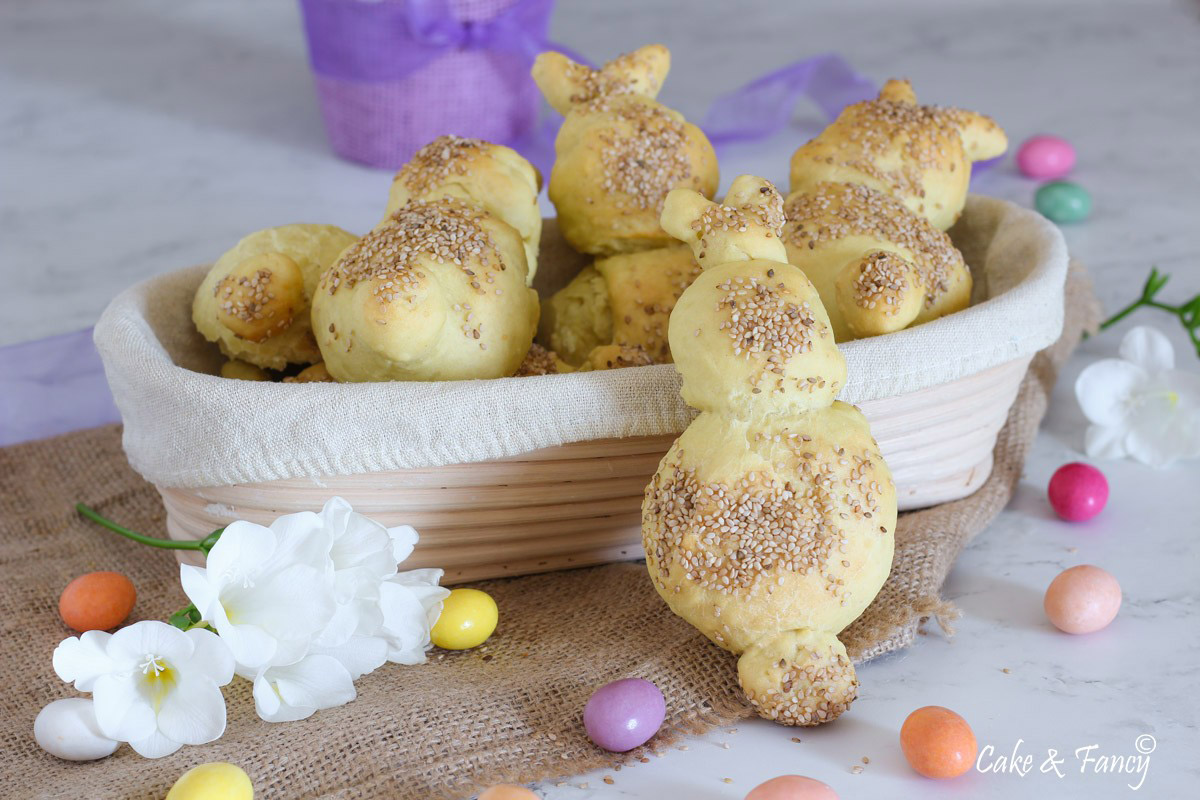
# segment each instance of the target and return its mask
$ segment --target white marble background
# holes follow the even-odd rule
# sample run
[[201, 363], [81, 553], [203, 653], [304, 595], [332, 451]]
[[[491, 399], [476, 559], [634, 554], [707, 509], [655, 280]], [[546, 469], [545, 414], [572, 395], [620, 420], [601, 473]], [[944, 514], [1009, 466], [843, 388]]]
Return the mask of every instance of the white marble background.
[[[1043, 489], [1054, 467], [1078, 457], [1084, 423], [1070, 394], [1070, 381], [1088, 359], [1112, 353], [1126, 325], [1087, 344], [1068, 369], [1013, 505], [962, 556], [944, 592], [966, 613], [952, 643], [934, 632], [911, 650], [862, 668], [863, 692], [852, 713], [833, 726], [798, 733], [755, 722], [703, 737], [646, 765], [551, 782], [539, 788], [547, 798], [741, 798], [754, 784], [780, 773], [803, 773], [826, 780], [846, 798], [1192, 797], [1200, 775], [1198, 709], [1192, 677], [1200, 666], [1199, 571], [1194, 540], [1200, 530], [1200, 465], [1156, 472], [1129, 463], [1104, 464], [1114, 488], [1110, 508], [1095, 522], [1075, 527], [1053, 519]], [[247, 231], [291, 221], [324, 221], [361, 231], [377, 219], [390, 175], [341, 162], [328, 153], [307, 67], [297, 11], [291, 0], [216, 0], [200, 3], [5, 0], [0, 12], [0, 345], [88, 327], [116, 291], [150, 274], [212, 259]], [[1136, 295], [1151, 264], [1174, 274], [1171, 301], [1200, 291], [1200, 211], [1195, 176], [1200, 154], [1200, 4], [1193, 0], [864, 2], [561, 0], [552, 28], [554, 37], [598, 61], [648, 40], [670, 45], [676, 62], [662, 98], [698, 119], [714, 97], [793, 59], [834, 50], [873, 77], [909, 76], [924, 100], [972, 107], [996, 116], [1015, 142], [1040, 131], [1067, 136], [1079, 150], [1076, 178], [1096, 200], [1092, 220], [1065, 231], [1072, 251], [1090, 267], [1109, 310]], [[897, 730], [908, 711], [925, 704], [947, 705], [968, 717], [982, 743], [1007, 754], [1019, 738], [1040, 765], [1049, 746], [1068, 756], [1064, 777], [975, 774], [942, 785], [914, 777], [898, 753]], [[1057, 634], [1042, 617], [1040, 595], [1058, 570], [1091, 562], [1115, 572], [1126, 590], [1123, 613], [1107, 631], [1083, 639]], [[1130, 776], [1079, 774], [1074, 748], [1099, 743], [1099, 753], [1128, 754], [1141, 733], [1157, 737], [1148, 776], [1139, 792], [1129, 789]], [[724, 182], [743, 170], [784, 181], [794, 137], [784, 135], [765, 145], [743, 146], [723, 159]], [[976, 190], [1030, 204], [1034, 186], [1004, 165], [978, 183]], [[1168, 329], [1189, 369], [1200, 368], [1171, 319], [1141, 316]], [[850, 771], [864, 755], [871, 760], [860, 775]]]

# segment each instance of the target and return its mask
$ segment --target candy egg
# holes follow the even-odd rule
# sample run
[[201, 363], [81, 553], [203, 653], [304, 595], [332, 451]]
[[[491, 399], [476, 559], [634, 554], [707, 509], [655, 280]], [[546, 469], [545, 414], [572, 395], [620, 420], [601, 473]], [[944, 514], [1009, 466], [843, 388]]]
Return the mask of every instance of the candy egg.
[[1075, 151], [1070, 143], [1059, 137], [1048, 135], [1039, 135], [1027, 139], [1018, 149], [1016, 160], [1019, 170], [1028, 177], [1043, 180], [1057, 179], [1066, 176], [1074, 166], [1076, 161]]
[[490, 787], [483, 792], [478, 796], [478, 800], [540, 800], [536, 794], [528, 789], [523, 787], [507, 784], [503, 784]]
[[625, 752], [645, 743], [657, 733], [665, 718], [665, 700], [660, 690], [652, 682], [638, 678], [627, 678], [608, 683], [594, 692], [586, 704], [583, 714], [584, 727], [590, 739], [599, 747], [614, 752]]
[[1053, 475], [1048, 485], [1048, 499], [1059, 517], [1068, 521], [1083, 521], [1093, 518], [1105, 507], [1109, 494], [1109, 486], [1104, 474], [1098, 469], [1090, 465], [1078, 462], [1073, 462], [1060, 467]]
[[1072, 634], [1083, 634], [1098, 631], [1109, 625], [1118, 613], [1122, 599], [1121, 589], [1115, 577], [1099, 567], [1088, 565], [1081, 565], [1064, 570], [1051, 583], [1046, 592], [1044, 600], [1044, 610], [1051, 623], [1061, 631]]
[[443, 603], [443, 609], [431, 631], [431, 640], [436, 646], [451, 650], [466, 650], [482, 644], [495, 630], [498, 620], [498, 608], [492, 597], [484, 592], [473, 589], [454, 589]]
[[1092, 208], [1092, 201], [1088, 192], [1076, 184], [1065, 181], [1055, 181], [1042, 185], [1035, 194], [1035, 208], [1044, 216], [1057, 223], [1072, 223], [1082, 221], [1088, 217]]
[[67, 625], [79, 632], [94, 630], [110, 630], [121, 624], [131, 612], [136, 601], [136, 591], [131, 581], [124, 575], [114, 572], [92, 572], [78, 577], [70, 582], [60, 595], [59, 608], [60, 616]]
[[947, 708], [936, 706], [926, 706], [911, 713], [903, 724], [900, 733], [901, 746], [907, 760], [914, 770], [926, 777], [938, 779], [954, 778], [965, 773], [973, 766], [977, 752], [976, 739], [969, 725], [961, 716]]
[[754, 788], [746, 795], [745, 800], [839, 800], [835, 791], [826, 784], [810, 778], [796, 775], [784, 775], [767, 781]]
[[104, 758], [114, 753], [120, 743], [104, 736], [96, 721], [92, 700], [85, 698], [67, 698], [50, 702], [39, 712], [34, 722], [34, 737], [37, 744], [48, 753], [61, 759], [73, 761], [89, 761]]
[[254, 790], [249, 777], [241, 768], [229, 762], [211, 762], [196, 766], [183, 774], [175, 783], [166, 795], [166, 800], [253, 800]]

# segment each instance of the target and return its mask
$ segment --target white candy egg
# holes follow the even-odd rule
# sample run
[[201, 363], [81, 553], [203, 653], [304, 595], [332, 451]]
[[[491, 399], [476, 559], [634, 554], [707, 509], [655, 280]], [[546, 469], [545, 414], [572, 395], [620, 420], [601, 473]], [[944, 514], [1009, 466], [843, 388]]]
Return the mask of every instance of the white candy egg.
[[91, 698], [67, 698], [51, 702], [40, 711], [34, 722], [34, 738], [38, 745], [48, 753], [62, 759], [74, 761], [90, 761], [107, 757], [117, 749], [120, 743], [104, 736], [98, 727]]

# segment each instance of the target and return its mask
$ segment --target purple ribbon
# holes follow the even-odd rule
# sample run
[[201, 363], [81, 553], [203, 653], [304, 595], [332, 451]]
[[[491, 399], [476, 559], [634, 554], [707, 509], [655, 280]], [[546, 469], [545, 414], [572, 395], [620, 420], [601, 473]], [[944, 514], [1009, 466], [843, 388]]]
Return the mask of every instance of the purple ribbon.
[[541, 51], [561, 48], [547, 41], [547, 31], [553, 0], [518, 0], [489, 20], [458, 20], [448, 0], [381, 0], [375, 3], [356, 0], [301, 0], [312, 68], [319, 75], [338, 79], [369, 82], [394, 81], [405, 77], [452, 51], [468, 49], [513, 51], [531, 61]]

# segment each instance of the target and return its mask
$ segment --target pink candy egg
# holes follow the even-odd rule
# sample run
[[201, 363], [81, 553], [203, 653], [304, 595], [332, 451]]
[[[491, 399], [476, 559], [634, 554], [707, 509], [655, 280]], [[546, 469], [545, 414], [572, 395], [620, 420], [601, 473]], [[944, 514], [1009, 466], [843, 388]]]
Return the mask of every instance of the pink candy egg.
[[1045, 613], [1053, 625], [1065, 633], [1082, 634], [1098, 631], [1110, 624], [1117, 614], [1122, 600], [1120, 585], [1114, 576], [1099, 567], [1088, 565], [1081, 565], [1065, 570], [1052, 581], [1045, 594], [1044, 603]]
[[540, 800], [537, 794], [524, 787], [507, 784], [503, 784], [490, 787], [478, 796], [478, 800]]
[[1063, 177], [1070, 173], [1075, 164], [1076, 158], [1075, 150], [1070, 143], [1059, 137], [1047, 135], [1039, 135], [1027, 139], [1019, 148], [1016, 159], [1019, 170], [1028, 177], [1043, 180], [1051, 180]]
[[1048, 486], [1048, 497], [1052, 506], [1060, 518], [1069, 521], [1084, 521], [1093, 518], [1105, 507], [1109, 494], [1109, 486], [1104, 474], [1096, 468], [1087, 464], [1075, 462], [1060, 467], [1053, 475]]
[[838, 800], [838, 796], [831, 787], [819, 781], [806, 777], [795, 775], [784, 775], [767, 781], [754, 788], [746, 795], [745, 800]]
[[583, 716], [584, 727], [589, 738], [601, 748], [614, 752], [626, 752], [645, 743], [655, 735], [664, 722], [666, 709], [664, 695], [652, 682], [638, 678], [627, 678], [609, 683], [596, 690], [585, 705]]

